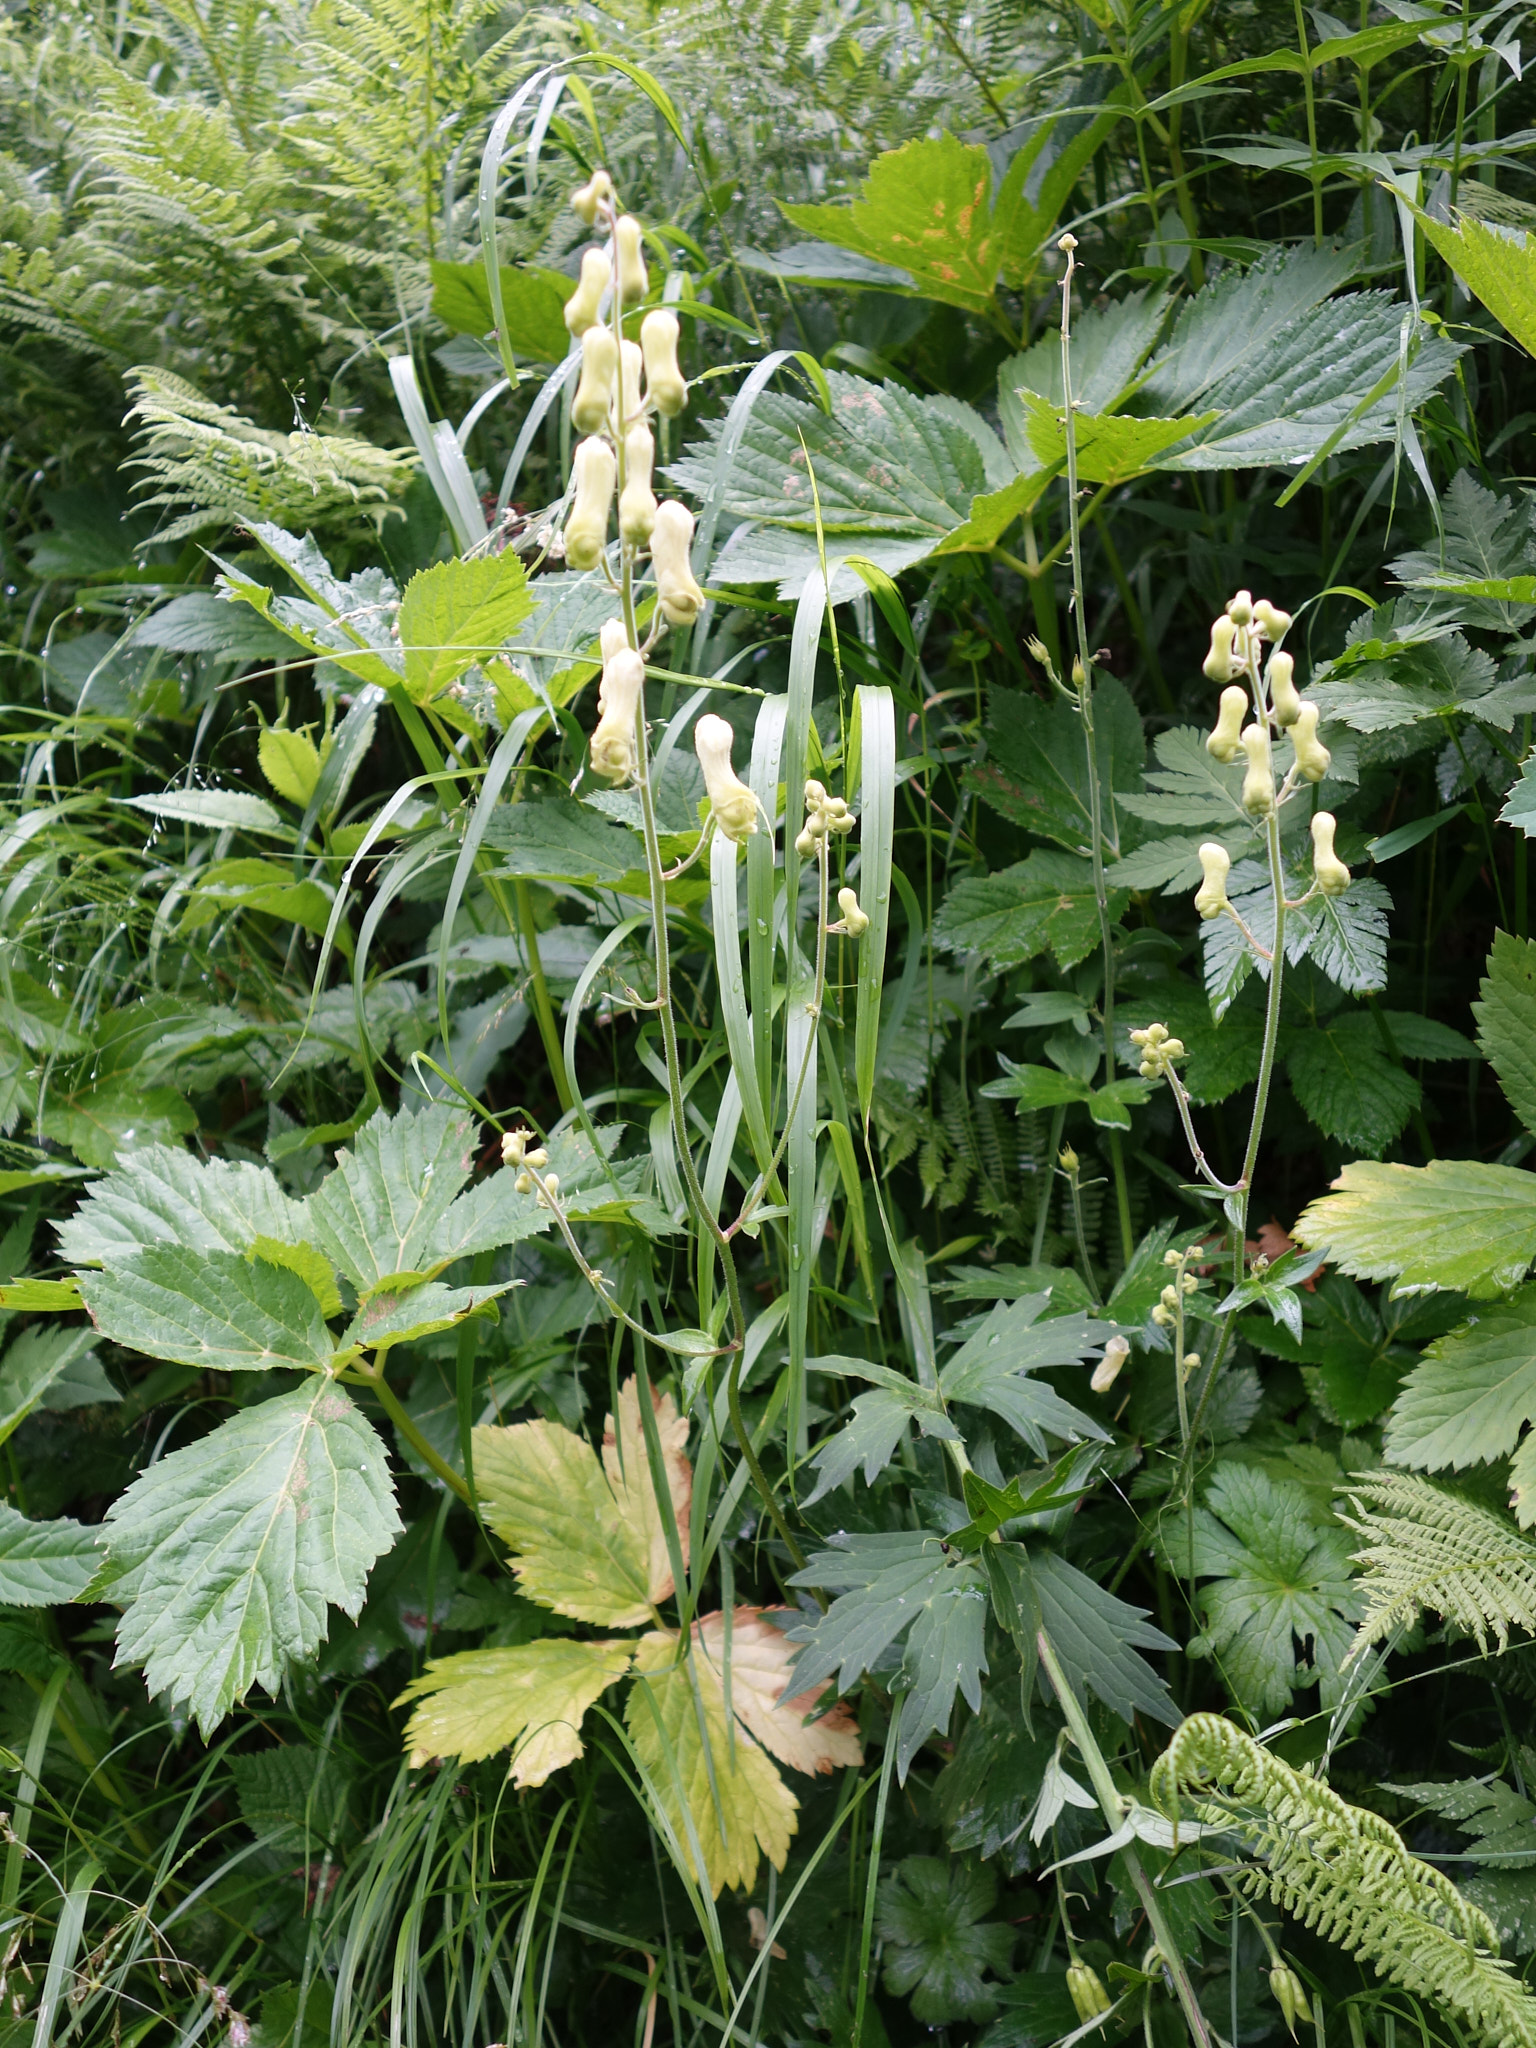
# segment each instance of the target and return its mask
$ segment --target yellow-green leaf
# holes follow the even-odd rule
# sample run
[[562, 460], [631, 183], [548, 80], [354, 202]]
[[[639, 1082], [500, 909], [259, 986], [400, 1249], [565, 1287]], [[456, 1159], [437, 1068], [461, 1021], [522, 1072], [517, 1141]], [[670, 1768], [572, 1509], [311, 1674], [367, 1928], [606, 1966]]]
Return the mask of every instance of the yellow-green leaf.
[[519, 1647], [473, 1651], [433, 1660], [396, 1702], [417, 1701], [405, 1734], [413, 1764], [435, 1757], [453, 1757], [469, 1764], [511, 1747], [509, 1778], [518, 1787], [536, 1786], [584, 1752], [578, 1731], [587, 1710], [602, 1693], [629, 1671], [633, 1645], [623, 1641], [585, 1642], [553, 1636]]
[[1461, 213], [1454, 228], [1415, 207], [1414, 214], [1427, 239], [1467, 287], [1530, 353], [1536, 356], [1536, 242], [1526, 233], [1495, 227]]
[[474, 1470], [486, 1522], [512, 1551], [520, 1588], [527, 1597], [558, 1612], [602, 1626], [632, 1625], [651, 1618], [644, 1531], [623, 1517], [590, 1443], [566, 1430], [542, 1420], [508, 1427], [481, 1427], [474, 1431]]
[[761, 1853], [780, 1871], [797, 1828], [798, 1802], [770, 1759], [739, 1723], [731, 1730], [720, 1679], [705, 1658], [694, 1655], [690, 1665], [676, 1663], [677, 1639], [667, 1632], [653, 1632], [640, 1639], [635, 1682], [626, 1705], [626, 1721], [637, 1753], [686, 1868], [697, 1882], [701, 1874], [715, 1896], [726, 1886], [752, 1889]]
[[287, 1242], [265, 1235], [258, 1235], [247, 1250], [246, 1257], [296, 1274], [311, 1289], [326, 1319], [339, 1316], [344, 1310], [334, 1269], [325, 1255], [311, 1245]]
[[[668, 1535], [652, 1478], [638, 1402], [638, 1382], [633, 1376], [620, 1388], [618, 1428], [608, 1416], [603, 1439], [602, 1463], [622, 1518], [641, 1533], [649, 1596], [653, 1604], [673, 1594], [674, 1581]], [[682, 1562], [686, 1568], [693, 1473], [686, 1452], [689, 1425], [686, 1415], [679, 1415], [671, 1396], [652, 1390], [652, 1400]]]
[[275, 792], [301, 808], [307, 808], [317, 786], [322, 766], [321, 756], [306, 731], [293, 731], [275, 725], [262, 730], [258, 743], [258, 760], [263, 775]]

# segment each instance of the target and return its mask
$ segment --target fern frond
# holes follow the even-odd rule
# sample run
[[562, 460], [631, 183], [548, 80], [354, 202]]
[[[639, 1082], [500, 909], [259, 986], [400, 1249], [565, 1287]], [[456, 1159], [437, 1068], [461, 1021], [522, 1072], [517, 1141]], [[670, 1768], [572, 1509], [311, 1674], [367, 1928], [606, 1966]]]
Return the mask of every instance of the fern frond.
[[1361, 1582], [1369, 1604], [1352, 1656], [1428, 1608], [1475, 1638], [1486, 1655], [1490, 1632], [1502, 1652], [1514, 1627], [1536, 1632], [1536, 1545], [1521, 1535], [1512, 1520], [1460, 1498], [1409, 1472], [1377, 1472], [1355, 1477], [1345, 1491], [1355, 1514], [1339, 1518], [1368, 1542], [1355, 1560], [1365, 1568]]
[[365, 441], [305, 430], [286, 434], [265, 431], [229, 408], [216, 405], [179, 378], [147, 365], [130, 373], [135, 402], [127, 417], [142, 421], [141, 441], [145, 451], [130, 465], [145, 471], [156, 488], [145, 502], [159, 507], [190, 506], [159, 538], [173, 540], [210, 524], [249, 524], [262, 520], [297, 527], [321, 525], [359, 511], [379, 525], [387, 511], [390, 497], [405, 487], [416, 462], [410, 450], [382, 450]]
[[1412, 1855], [1387, 1821], [1342, 1799], [1324, 1783], [1294, 1770], [1222, 1716], [1201, 1713], [1185, 1720], [1151, 1770], [1151, 1795], [1170, 1816], [1177, 1816], [1181, 1800], [1190, 1799], [1201, 1822], [1239, 1836], [1257, 1859], [1241, 1880], [1251, 1895], [1262, 1893], [1301, 1922], [1412, 1994], [1467, 2018], [1489, 2048], [1536, 2048], [1536, 2001], [1498, 1956], [1497, 1934], [1487, 1916], [1436, 1869]]

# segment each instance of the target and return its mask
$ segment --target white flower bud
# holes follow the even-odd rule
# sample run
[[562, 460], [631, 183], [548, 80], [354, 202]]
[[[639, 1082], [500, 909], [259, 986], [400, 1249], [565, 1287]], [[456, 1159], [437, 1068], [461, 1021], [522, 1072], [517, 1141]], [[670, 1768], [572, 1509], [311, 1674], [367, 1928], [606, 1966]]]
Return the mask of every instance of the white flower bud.
[[1251, 592], [1245, 589], [1237, 592], [1226, 608], [1227, 614], [1234, 624], [1239, 627], [1247, 626], [1253, 618], [1253, 602]]
[[[644, 682], [644, 664], [639, 654], [626, 643], [621, 622], [609, 621], [601, 634], [605, 657], [598, 702], [601, 715], [590, 741], [589, 756], [593, 774], [617, 786], [631, 779], [636, 771], [636, 733], [637, 713]], [[617, 637], [609, 630], [618, 625]]]
[[1261, 635], [1273, 642], [1279, 641], [1289, 629], [1293, 621], [1291, 615], [1275, 606], [1267, 599], [1259, 599], [1253, 608], [1254, 619]]
[[586, 225], [591, 226], [595, 224], [599, 208], [603, 203], [612, 203], [615, 197], [613, 183], [607, 170], [600, 168], [594, 171], [588, 183], [576, 189], [571, 195], [571, 206]]
[[796, 852], [803, 859], [811, 859], [815, 854], [818, 840], [807, 825], [797, 836], [794, 842]]
[[838, 892], [838, 902], [844, 926], [849, 935], [856, 938], [862, 936], [869, 926], [869, 918], [859, 905], [856, 891], [851, 887], [843, 887]]
[[716, 714], [706, 714], [697, 721], [694, 731], [695, 752], [702, 768], [710, 804], [718, 829], [735, 843], [741, 844], [758, 829], [758, 803], [751, 789], [736, 776], [730, 759], [734, 737], [730, 724]]
[[1205, 741], [1207, 752], [1224, 765], [1234, 760], [1241, 744], [1240, 733], [1249, 702], [1247, 692], [1235, 685], [1222, 690], [1217, 723]]
[[670, 418], [680, 414], [686, 402], [687, 385], [681, 374], [677, 359], [679, 324], [675, 314], [662, 308], [646, 314], [640, 329], [640, 345], [643, 351], [647, 393], [659, 414]]
[[1299, 700], [1296, 720], [1290, 733], [1298, 771], [1308, 782], [1319, 782], [1327, 775], [1331, 761], [1330, 751], [1316, 739], [1319, 712], [1316, 704], [1305, 700]]
[[675, 628], [691, 625], [703, 608], [704, 596], [693, 575], [689, 559], [694, 529], [693, 517], [681, 503], [668, 499], [658, 507], [650, 543], [660, 608], [667, 623]]
[[612, 423], [616, 436], [628, 431], [629, 426], [640, 421], [643, 408], [641, 389], [643, 359], [639, 344], [627, 339], [621, 343], [619, 388]]
[[1215, 842], [1207, 842], [1200, 845], [1198, 852], [1203, 872], [1203, 881], [1194, 898], [1195, 908], [1202, 919], [1207, 921], [1219, 915], [1228, 903], [1226, 881], [1231, 865], [1231, 858], [1225, 847]]
[[1182, 1264], [1184, 1255], [1176, 1249], [1168, 1249], [1163, 1256], [1164, 1267], [1175, 1268]]
[[638, 546], [649, 541], [656, 520], [657, 503], [651, 483], [655, 446], [650, 428], [642, 421], [629, 429], [625, 436], [625, 482], [619, 501], [619, 529], [624, 540]]
[[572, 402], [572, 422], [578, 432], [586, 435], [599, 434], [608, 423], [613, 399], [620, 352], [611, 330], [605, 325], [593, 324], [584, 331], [581, 343], [582, 369], [576, 392]]
[[1164, 1287], [1160, 1297], [1162, 1306], [1171, 1311], [1177, 1308], [1179, 1301], [1179, 1290], [1171, 1284]]
[[583, 337], [598, 319], [601, 300], [609, 285], [611, 274], [610, 261], [605, 249], [589, 248], [583, 255], [577, 288], [565, 305], [564, 312], [565, 325], [574, 337]]
[[1095, 1368], [1090, 1381], [1091, 1390], [1096, 1393], [1106, 1393], [1113, 1385], [1128, 1359], [1130, 1348], [1128, 1340], [1122, 1335], [1117, 1334], [1106, 1342], [1102, 1356]]
[[1271, 655], [1266, 672], [1272, 710], [1276, 723], [1284, 729], [1294, 726], [1302, 708], [1302, 701], [1294, 685], [1294, 657], [1283, 651], [1277, 651]]
[[1269, 764], [1268, 736], [1266, 728], [1255, 724], [1248, 727], [1241, 736], [1241, 744], [1249, 760], [1242, 790], [1242, 804], [1252, 817], [1264, 816], [1273, 807], [1275, 792], [1274, 779]]
[[593, 436], [579, 442], [573, 460], [575, 491], [573, 507], [566, 521], [564, 536], [566, 559], [573, 570], [592, 570], [602, 558], [607, 538], [608, 517], [616, 482], [617, 467], [615, 453], [606, 440]]
[[1325, 811], [1319, 811], [1311, 819], [1310, 828], [1314, 849], [1313, 868], [1317, 885], [1326, 896], [1340, 895], [1350, 887], [1350, 871], [1334, 852], [1335, 816]]
[[625, 308], [644, 300], [649, 288], [648, 274], [642, 250], [642, 235], [639, 222], [631, 215], [620, 216], [616, 224], [616, 239], [618, 280], [621, 303]]
[[1238, 669], [1233, 653], [1235, 628], [1230, 618], [1223, 615], [1215, 620], [1211, 626], [1209, 651], [1202, 665], [1204, 674], [1210, 681], [1223, 683], [1229, 682]]

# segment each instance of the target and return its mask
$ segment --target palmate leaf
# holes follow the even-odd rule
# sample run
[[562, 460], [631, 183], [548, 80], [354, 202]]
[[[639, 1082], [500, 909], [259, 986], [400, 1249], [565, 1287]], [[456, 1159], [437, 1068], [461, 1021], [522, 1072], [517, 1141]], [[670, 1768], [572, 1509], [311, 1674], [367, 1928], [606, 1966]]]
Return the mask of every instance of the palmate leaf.
[[1145, 774], [1146, 789], [1116, 791], [1117, 807], [1156, 825], [1182, 827], [1209, 826], [1254, 833], [1254, 826], [1241, 803], [1242, 768], [1219, 763], [1205, 750], [1205, 734], [1195, 727], [1176, 727], [1158, 734], [1153, 744], [1158, 766]]
[[1294, 1236], [1305, 1248], [1325, 1251], [1331, 1263], [1357, 1278], [1396, 1280], [1400, 1291], [1454, 1289], [1485, 1300], [1516, 1286], [1536, 1257], [1536, 1175], [1475, 1161], [1438, 1159], [1421, 1168], [1367, 1161], [1347, 1165], [1329, 1193], [1310, 1204], [1295, 1226]]
[[437, 563], [415, 575], [405, 587], [397, 620], [405, 659], [405, 688], [414, 702], [429, 703], [475, 663], [491, 659], [534, 609], [527, 576], [520, 559], [510, 548], [497, 555]]
[[1108, 1441], [1107, 1431], [1030, 1374], [1048, 1367], [1077, 1366], [1098, 1354], [1106, 1333], [1104, 1326], [1081, 1314], [1043, 1319], [1051, 1297], [1036, 1293], [1009, 1304], [997, 1304], [945, 1365], [938, 1379], [945, 1402], [983, 1408], [1007, 1421], [1042, 1459], [1047, 1455], [1045, 1431], [1069, 1443], [1091, 1439]]
[[910, 1996], [913, 2016], [931, 2027], [958, 2020], [984, 2020], [995, 2012], [997, 1988], [986, 1973], [1006, 1973], [1015, 1935], [1008, 1924], [984, 1919], [997, 1903], [997, 1881], [993, 1871], [935, 1857], [909, 1856], [878, 1887], [875, 1924], [884, 1946], [885, 1987], [897, 1996]]
[[1324, 720], [1335, 720], [1363, 734], [1392, 730], [1462, 712], [1508, 732], [1518, 710], [1524, 708], [1524, 696], [1501, 684], [1491, 656], [1471, 646], [1459, 632], [1446, 632], [1431, 641], [1400, 641], [1371, 637], [1367, 644], [1381, 651], [1372, 658], [1353, 659], [1348, 652], [1321, 668], [1308, 693]]
[[48, 1606], [72, 1601], [83, 1591], [101, 1563], [103, 1531], [68, 1518], [34, 1523], [11, 1507], [0, 1502], [0, 1605], [15, 1607]]
[[635, 1646], [626, 1640], [577, 1641], [571, 1638], [548, 1637], [519, 1647], [477, 1650], [432, 1660], [423, 1674], [404, 1690], [395, 1704], [415, 1702], [405, 1737], [413, 1764], [447, 1756], [470, 1764], [510, 1748], [508, 1779], [519, 1788], [541, 1785], [553, 1772], [584, 1754], [579, 1729], [589, 1706], [630, 1670]]
[[[1004, 870], [959, 882], [942, 905], [934, 923], [934, 941], [949, 951], [978, 954], [999, 970], [1016, 966], [1049, 950], [1065, 971], [1078, 964], [1099, 944], [1100, 930], [1090, 862], [1066, 853], [1042, 850]], [[1111, 923], [1121, 915], [1128, 899], [1123, 890], [1110, 893], [1108, 911]]]
[[1536, 1131], [1536, 943], [1498, 930], [1487, 961], [1487, 973], [1480, 984], [1480, 1001], [1472, 1006], [1479, 1029], [1479, 1046], [1496, 1071], [1504, 1095], [1528, 1130]]
[[401, 1530], [383, 1444], [340, 1385], [318, 1377], [297, 1390], [240, 1412], [208, 1436], [150, 1465], [112, 1507], [104, 1530], [108, 1554], [87, 1591], [88, 1597], [126, 1605], [118, 1630], [118, 1664], [144, 1666], [149, 1691], [188, 1708], [206, 1735], [255, 1684], [276, 1693], [290, 1664], [312, 1658], [326, 1636], [329, 1603], [356, 1619], [372, 1564]]
[[[1017, 691], [994, 689], [989, 700], [986, 760], [966, 772], [966, 785], [1008, 819], [1076, 854], [1090, 843], [1091, 804], [1081, 718], [1073, 706], [1057, 696], [1046, 702]], [[1115, 678], [1099, 679], [1094, 690], [1094, 738], [1100, 785], [1106, 795], [1104, 827], [1108, 853], [1118, 851], [1120, 840], [1114, 797], [1138, 786], [1146, 754], [1140, 719], [1128, 692]]]
[[729, 1669], [731, 1709], [737, 1719], [775, 1759], [809, 1775], [826, 1775], [838, 1768], [856, 1767], [863, 1761], [854, 1712], [843, 1702], [818, 1715], [819, 1688], [789, 1691], [794, 1677], [795, 1649], [786, 1632], [788, 1622], [799, 1619], [799, 1609], [742, 1607], [704, 1617], [695, 1627], [696, 1660], [710, 1668], [724, 1692], [725, 1674]]
[[1524, 1426], [1536, 1419], [1536, 1288], [1528, 1286], [1507, 1301], [1488, 1308], [1428, 1346], [1406, 1380], [1389, 1416], [1384, 1436], [1384, 1453], [1390, 1464], [1432, 1471], [1494, 1461], [1513, 1452]]
[[100, 1272], [80, 1275], [81, 1295], [101, 1336], [145, 1355], [212, 1370], [323, 1369], [336, 1348], [313, 1290], [299, 1275], [225, 1251], [161, 1244], [116, 1257]]
[[1041, 1544], [985, 1544], [980, 1559], [987, 1573], [993, 1610], [1000, 1625], [1014, 1638], [1027, 1679], [1037, 1668], [1036, 1633], [1044, 1630], [1076, 1692], [1093, 1694], [1128, 1722], [1139, 1712], [1171, 1726], [1179, 1718], [1164, 1682], [1136, 1652], [1142, 1650], [1172, 1651], [1178, 1646], [1146, 1620], [1145, 1612], [1123, 1601]]

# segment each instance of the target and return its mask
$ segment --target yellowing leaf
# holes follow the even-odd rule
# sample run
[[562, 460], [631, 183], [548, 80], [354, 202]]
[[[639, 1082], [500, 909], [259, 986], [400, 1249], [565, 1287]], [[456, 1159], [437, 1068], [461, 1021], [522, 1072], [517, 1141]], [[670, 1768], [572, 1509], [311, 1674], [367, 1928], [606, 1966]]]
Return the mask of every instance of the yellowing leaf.
[[623, 1641], [582, 1642], [553, 1636], [520, 1647], [474, 1651], [433, 1660], [396, 1702], [417, 1701], [405, 1734], [413, 1764], [443, 1755], [471, 1763], [511, 1747], [509, 1778], [518, 1787], [536, 1786], [584, 1752], [578, 1731], [588, 1707], [629, 1670], [633, 1646]]
[[[638, 1381], [632, 1376], [620, 1389], [617, 1431], [612, 1415], [606, 1419], [601, 1460], [622, 1518], [642, 1534], [649, 1598], [655, 1603], [671, 1595], [675, 1589], [668, 1539], [651, 1472], [638, 1401]], [[686, 1452], [688, 1421], [686, 1415], [679, 1415], [671, 1396], [652, 1389], [652, 1401], [683, 1564], [687, 1565], [689, 1516], [692, 1493], [692, 1471]]]
[[317, 786], [322, 766], [322, 758], [306, 731], [292, 731], [280, 726], [263, 729], [258, 740], [258, 759], [262, 774], [277, 794], [301, 808], [307, 808]]
[[703, 1656], [695, 1656], [689, 1665], [676, 1663], [677, 1638], [668, 1632], [652, 1632], [640, 1639], [635, 1682], [626, 1705], [626, 1721], [637, 1753], [650, 1776], [652, 1791], [672, 1829], [680, 1856], [697, 1881], [702, 1858], [703, 1876], [714, 1896], [727, 1886], [752, 1889], [761, 1853], [782, 1871], [795, 1828], [798, 1803], [773, 1764], [739, 1722], [731, 1729], [720, 1678]]
[[528, 1598], [568, 1616], [606, 1626], [634, 1625], [652, 1618], [643, 1532], [622, 1516], [595, 1453], [584, 1438], [542, 1420], [508, 1427], [481, 1427], [474, 1431], [475, 1476], [487, 1523], [512, 1551], [520, 1589]]
[[[829, 1773], [837, 1767], [856, 1767], [863, 1762], [854, 1715], [846, 1702], [839, 1703], [817, 1721], [809, 1721], [824, 1687], [816, 1686], [785, 1699], [786, 1682], [798, 1649], [769, 1617], [775, 1614], [799, 1618], [794, 1609], [738, 1607], [731, 1617], [729, 1663], [732, 1711], [756, 1739], [779, 1760], [807, 1774]], [[722, 1681], [726, 1663], [724, 1613], [702, 1617], [694, 1633], [702, 1659]]]

